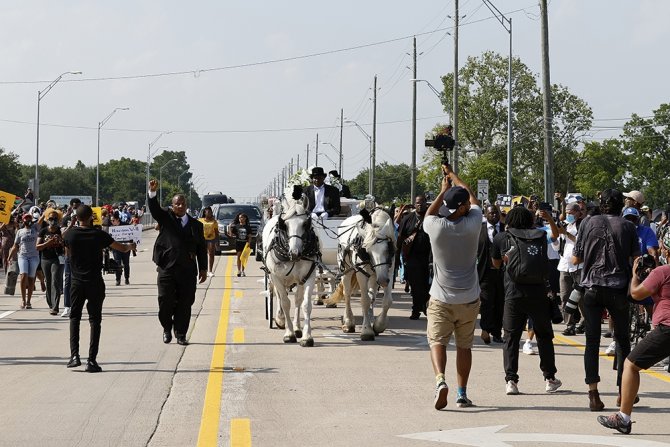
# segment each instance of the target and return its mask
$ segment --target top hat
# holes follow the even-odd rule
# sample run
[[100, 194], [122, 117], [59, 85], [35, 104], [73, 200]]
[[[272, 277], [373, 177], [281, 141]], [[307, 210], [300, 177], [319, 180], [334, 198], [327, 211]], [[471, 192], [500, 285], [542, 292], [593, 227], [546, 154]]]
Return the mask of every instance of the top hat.
[[311, 172], [310, 177], [313, 178], [319, 176], [327, 177], [326, 176], [324, 169], [321, 167], [313, 167]]

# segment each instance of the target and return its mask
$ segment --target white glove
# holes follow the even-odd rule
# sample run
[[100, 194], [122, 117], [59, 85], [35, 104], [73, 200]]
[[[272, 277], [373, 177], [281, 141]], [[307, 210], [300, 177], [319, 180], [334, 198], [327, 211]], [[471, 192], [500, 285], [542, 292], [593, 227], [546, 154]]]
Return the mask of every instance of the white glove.
[[327, 220], [329, 216], [327, 212], [325, 212], [321, 214], [320, 218], [323, 220]]
[[312, 213], [311, 216], [312, 219], [314, 220], [318, 219], [318, 215], [317, 217], [316, 213]]

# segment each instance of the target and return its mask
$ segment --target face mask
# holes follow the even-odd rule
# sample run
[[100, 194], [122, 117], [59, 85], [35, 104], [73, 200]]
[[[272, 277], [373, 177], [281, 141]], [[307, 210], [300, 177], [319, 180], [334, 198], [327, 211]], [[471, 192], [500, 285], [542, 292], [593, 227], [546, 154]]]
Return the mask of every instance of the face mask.
[[569, 213], [566, 217], [566, 222], [570, 224], [570, 223], [574, 223], [576, 219], [574, 215], [570, 214]]

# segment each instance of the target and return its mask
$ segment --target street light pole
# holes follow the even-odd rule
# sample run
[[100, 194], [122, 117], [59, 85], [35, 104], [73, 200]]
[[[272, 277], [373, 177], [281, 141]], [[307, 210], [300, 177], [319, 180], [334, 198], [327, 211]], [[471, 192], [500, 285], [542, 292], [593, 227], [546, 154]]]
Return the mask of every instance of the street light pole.
[[160, 201], [161, 207], [163, 202], [162, 200], [163, 198], [162, 189], [162, 170], [168, 165], [172, 162], [177, 161], [176, 157], [175, 159], [170, 160], [163, 165], [159, 170], [159, 179], [160, 197]]
[[179, 188], [180, 180], [182, 176], [188, 172], [189, 172], [189, 169], [187, 169], [181, 173], [178, 177], [178, 183], [177, 185], [179, 190]]
[[490, 0], [483, 0], [484, 3], [493, 14], [509, 35], [508, 75], [508, 123], [507, 146], [507, 169], [506, 190], [506, 194], [511, 195], [512, 193], [512, 41], [512, 19], [504, 16]]
[[96, 207], [99, 206], [99, 173], [100, 151], [100, 137], [101, 129], [112, 116], [119, 110], [129, 110], [128, 106], [123, 108], [116, 108], [104, 119], [98, 123], [97, 142], [97, 152], [96, 175]]
[[34, 202], [37, 203], [39, 196], [39, 142], [40, 120], [40, 102], [49, 92], [62, 78], [64, 76], [68, 74], [82, 74], [82, 71], [68, 71], [61, 74], [42, 91], [38, 91], [37, 112], [36, 148], [36, 154], [35, 175], [33, 188], [34, 190]]
[[[346, 120], [343, 122], [347, 123], [354, 124], [360, 131], [368, 140], [370, 145], [370, 156], [371, 166], [372, 168], [372, 163], [374, 158], [373, 153], [374, 149], [373, 148], [373, 137], [366, 132], [356, 121], [350, 120]], [[371, 168], [369, 173], [369, 194], [373, 196], [373, 187], [374, 175]]]

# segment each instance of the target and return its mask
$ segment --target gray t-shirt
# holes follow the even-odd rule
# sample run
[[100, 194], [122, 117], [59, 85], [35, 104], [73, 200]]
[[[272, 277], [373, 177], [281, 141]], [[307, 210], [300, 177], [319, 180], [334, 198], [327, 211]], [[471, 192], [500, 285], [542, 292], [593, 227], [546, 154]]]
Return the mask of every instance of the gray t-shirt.
[[36, 246], [38, 235], [37, 229], [34, 225], [29, 228], [23, 228], [17, 231], [15, 239], [15, 244], [19, 244], [18, 257], [27, 258], [39, 257], [39, 253]]
[[431, 298], [449, 304], [461, 304], [473, 302], [479, 298], [480, 290], [476, 265], [479, 235], [481, 230], [482, 218], [482, 211], [480, 207], [472, 205], [469, 214], [453, 222], [446, 218], [435, 216], [426, 216], [424, 220], [424, 230], [430, 238], [434, 269], [434, 275], [430, 292]]

